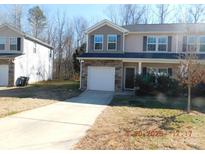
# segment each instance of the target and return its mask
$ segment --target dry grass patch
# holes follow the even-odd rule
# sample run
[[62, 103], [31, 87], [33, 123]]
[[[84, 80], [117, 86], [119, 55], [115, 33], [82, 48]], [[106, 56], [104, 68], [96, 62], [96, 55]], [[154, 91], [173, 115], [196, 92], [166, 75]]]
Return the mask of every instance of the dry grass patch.
[[77, 81], [45, 81], [47, 82], [42, 82], [24, 87], [16, 88], [18, 87], [6, 88], [1, 87], [0, 90], [0, 117], [2, 117], [13, 114], [23, 111], [32, 109], [50, 104], [55, 103], [59, 101], [63, 101], [64, 100], [80, 94], [80, 91], [78, 90], [79, 86], [79, 82]]
[[14, 98], [0, 97], [0, 117], [4, 117], [5, 116], [10, 115], [23, 111], [32, 109], [43, 106], [48, 105], [54, 103], [56, 103], [56, 101], [52, 100], [37, 99], [29, 98]]
[[[88, 131], [86, 136], [80, 140], [80, 141], [76, 146], [75, 144], [75, 149], [205, 149], [205, 114], [195, 111], [190, 114], [186, 114], [183, 110], [164, 108], [160, 108], [155, 104], [161, 102], [157, 102], [156, 98], [143, 98], [145, 99], [140, 98], [142, 102], [151, 103], [148, 107], [143, 107], [141, 102], [138, 105], [138, 98], [122, 98], [116, 97], [113, 101], [109, 107], [103, 111], [103, 112], [98, 118], [92, 128]], [[175, 101], [173, 99], [166, 99], [167, 103]], [[133, 105], [133, 100], [137, 101]], [[156, 106], [153, 109], [152, 106]]]

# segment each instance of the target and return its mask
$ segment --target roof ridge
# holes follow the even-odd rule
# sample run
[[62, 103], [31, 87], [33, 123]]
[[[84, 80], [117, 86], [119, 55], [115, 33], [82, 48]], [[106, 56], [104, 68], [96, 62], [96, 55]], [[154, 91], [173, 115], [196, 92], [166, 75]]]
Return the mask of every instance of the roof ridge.
[[205, 23], [165, 23], [163, 24], [132, 24], [126, 25], [122, 25], [122, 27], [130, 26], [143, 25], [205, 25]]

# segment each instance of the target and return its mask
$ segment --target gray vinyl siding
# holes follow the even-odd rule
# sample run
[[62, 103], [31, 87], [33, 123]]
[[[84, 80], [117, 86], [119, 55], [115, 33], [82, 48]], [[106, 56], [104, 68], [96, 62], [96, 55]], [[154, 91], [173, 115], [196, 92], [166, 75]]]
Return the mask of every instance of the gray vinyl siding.
[[[95, 30], [88, 34], [88, 52], [117, 52], [122, 52], [123, 50], [123, 33], [109, 26], [105, 25]], [[107, 36], [110, 34], [116, 34], [117, 36], [117, 51], [113, 51], [109, 50], [109, 51], [107, 49]], [[101, 51], [95, 51], [94, 48], [94, 35], [96, 35], [97, 34], [102, 34], [103, 36], [103, 50]]]

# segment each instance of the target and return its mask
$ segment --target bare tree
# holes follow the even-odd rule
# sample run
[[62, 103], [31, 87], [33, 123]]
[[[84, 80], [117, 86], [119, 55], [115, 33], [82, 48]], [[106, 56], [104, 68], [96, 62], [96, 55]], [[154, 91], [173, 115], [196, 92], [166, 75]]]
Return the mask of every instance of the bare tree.
[[122, 25], [137, 24], [142, 23], [143, 16], [145, 12], [145, 7], [146, 6], [142, 5], [126, 4], [124, 5], [122, 5], [120, 10], [121, 10], [120, 14], [121, 18], [121, 23]]
[[0, 11], [0, 24], [1, 24], [5, 23], [9, 21], [8, 13], [4, 12], [5, 11]]
[[119, 21], [120, 21], [119, 10], [119, 5], [115, 6], [117, 5], [109, 5], [105, 11], [105, 13], [109, 19], [111, 21], [116, 24], [120, 24]]
[[13, 26], [19, 29], [22, 29], [22, 25], [23, 11], [23, 7], [24, 6], [15, 4], [11, 7], [10, 14], [10, 21]]
[[190, 16], [191, 20], [192, 23], [196, 23], [203, 22], [205, 19], [205, 5], [203, 4], [193, 4], [189, 6], [188, 15]]
[[151, 18], [150, 13], [150, 5], [146, 5], [148, 4], [144, 5], [144, 12], [142, 16], [142, 22], [143, 24], [147, 24], [150, 23], [151, 19], [149, 18]]
[[149, 13], [147, 12], [146, 11], [146, 5], [124, 4], [126, 5], [110, 5], [107, 9], [106, 14], [110, 20], [114, 23], [122, 25], [137, 24], [146, 22], [148, 21], [144, 20], [146, 16], [145, 17], [145, 13]]
[[170, 9], [170, 5], [166, 4], [158, 4], [160, 5], [156, 5], [156, 11], [154, 11], [158, 18], [158, 20], [160, 24], [164, 24], [167, 20], [168, 16], [171, 12], [173, 10]]
[[191, 91], [192, 87], [196, 86], [198, 84], [203, 81], [204, 81], [205, 77], [205, 71], [203, 67], [200, 63], [196, 54], [197, 53], [191, 52], [190, 52], [183, 55], [180, 58], [180, 63], [179, 68], [177, 74], [179, 81], [181, 81], [181, 83], [187, 87], [188, 91], [187, 111], [189, 113], [191, 110]]
[[73, 44], [74, 40], [74, 34], [73, 36], [74, 32], [73, 25], [70, 23], [68, 23], [67, 26], [67, 31], [65, 35], [64, 45], [65, 47], [65, 51], [64, 66], [65, 73], [64, 77], [65, 79], [69, 79], [73, 77], [75, 72], [74, 71], [72, 60], [72, 58], [74, 50]]
[[175, 21], [175, 22], [180, 23], [189, 23], [190, 21], [190, 17], [188, 15], [188, 6], [186, 5], [178, 5], [174, 7], [176, 8], [174, 13], [175, 19], [174, 17]]
[[87, 20], [83, 17], [75, 17], [74, 20], [74, 24], [77, 41], [76, 39], [77, 43], [76, 41], [77, 45], [77, 47], [81, 46], [84, 42], [85, 44], [85, 30], [87, 29], [88, 25]]
[[56, 25], [55, 34], [54, 34], [56, 38], [54, 53], [56, 58], [55, 57], [56, 73], [56, 78], [59, 79], [61, 78], [61, 71], [62, 71], [61, 69], [63, 56], [64, 46], [64, 40], [65, 24], [65, 12], [62, 17], [59, 13], [60, 12], [57, 12], [57, 16]]

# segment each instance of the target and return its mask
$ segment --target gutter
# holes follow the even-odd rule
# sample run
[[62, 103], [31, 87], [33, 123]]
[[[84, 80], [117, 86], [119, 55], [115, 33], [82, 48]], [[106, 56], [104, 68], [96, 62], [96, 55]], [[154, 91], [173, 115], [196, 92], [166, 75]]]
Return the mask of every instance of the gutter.
[[[93, 57], [79, 57], [76, 59], [81, 60], [117, 60], [125, 62], [137, 62], [152, 63], [181, 63], [179, 62], [183, 60], [179, 59], [159, 59], [155, 58], [157, 59], [149, 58], [109, 58]], [[205, 60], [198, 60], [200, 63], [205, 64]]]
[[40, 44], [53, 50], [54, 48], [50, 45], [40, 40], [25, 34], [24, 37], [29, 40], [34, 41]]

